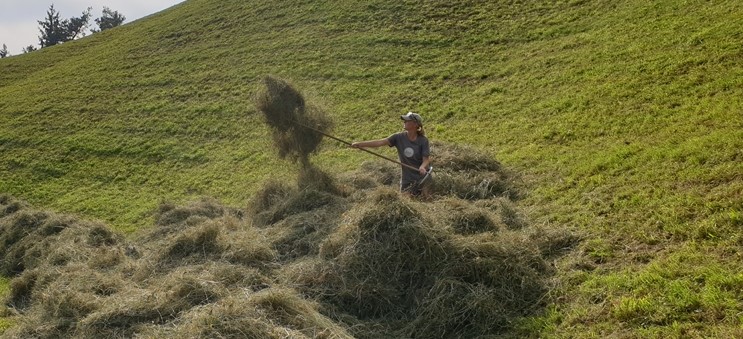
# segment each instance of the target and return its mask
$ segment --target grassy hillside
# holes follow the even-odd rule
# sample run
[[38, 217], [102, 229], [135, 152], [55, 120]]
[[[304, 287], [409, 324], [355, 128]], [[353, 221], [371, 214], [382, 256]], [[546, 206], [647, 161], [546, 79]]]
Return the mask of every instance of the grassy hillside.
[[[678, 336], [740, 336], [743, 323], [743, 267], [740, 248], [743, 244], [743, 55], [743, 5], [736, 1], [590, 1], [522, 2], [476, 1], [442, 2], [390, 1], [274, 2], [190, 0], [170, 9], [119, 28], [51, 48], [0, 60], [0, 190], [42, 208], [100, 220], [126, 233], [152, 225], [156, 208], [163, 200], [179, 203], [207, 195], [242, 208], [265, 180], [295, 178], [296, 167], [275, 157], [268, 132], [251, 99], [268, 73], [290, 80], [304, 91], [307, 100], [324, 108], [335, 124], [334, 135], [351, 141], [385, 136], [400, 128], [396, 115], [412, 110], [423, 114], [430, 139], [475, 146], [491, 155], [519, 176], [525, 196], [520, 202], [532, 223], [548, 228], [577, 230], [586, 238], [572, 254], [554, 262], [557, 271], [547, 312], [516, 325], [516, 333], [560, 337], [642, 337], [669, 333]], [[321, 169], [337, 174], [357, 168], [369, 156], [328, 140], [315, 161]]]

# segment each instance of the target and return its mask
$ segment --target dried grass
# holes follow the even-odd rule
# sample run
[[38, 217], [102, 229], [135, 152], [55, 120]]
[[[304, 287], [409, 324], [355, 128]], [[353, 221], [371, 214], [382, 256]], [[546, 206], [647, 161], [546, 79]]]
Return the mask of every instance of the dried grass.
[[183, 316], [181, 321], [174, 326], [172, 330], [159, 332], [155, 337], [219, 338], [352, 338], [343, 327], [319, 313], [317, 304], [307, 300], [293, 290], [286, 288], [269, 288], [254, 292], [236, 293], [217, 302], [201, 307], [192, 309], [189, 313]]
[[472, 201], [476, 200], [489, 199], [500, 197], [517, 198], [519, 193], [511, 183], [513, 177], [507, 173], [498, 162], [488, 155], [472, 147], [436, 142], [432, 146], [432, 157], [434, 161], [434, 184], [436, 195], [441, 196], [451, 196]]
[[[275, 258], [275, 253], [249, 225], [240, 220], [236, 214], [212, 201], [203, 200], [183, 207], [162, 206], [156, 227], [140, 238], [137, 244], [129, 244], [124, 237], [103, 226], [49, 213], [35, 211], [25, 207], [0, 218], [0, 236], [10, 245], [2, 252], [7, 274], [19, 274], [11, 282], [11, 291], [5, 303], [20, 314], [21, 321], [4, 335], [11, 337], [130, 337], [155, 324], [164, 325], [177, 320], [185, 311], [221, 300], [230, 289], [247, 288], [260, 290], [272, 282], [259, 271]], [[137, 256], [127, 255], [140, 251], [145, 253]], [[15, 202], [7, 200], [7, 206]]]
[[321, 245], [319, 258], [312, 260], [301, 260], [285, 267], [281, 274], [286, 281], [301, 286], [304, 293], [319, 299], [330, 314], [334, 314], [339, 321], [354, 329], [353, 334], [358, 337], [375, 337], [381, 326], [388, 336], [414, 337], [473, 337], [496, 333], [507, 328], [513, 319], [528, 314], [538, 308], [546, 291], [545, 279], [551, 272], [542, 258], [540, 249], [526, 233], [513, 231], [452, 233], [450, 205], [467, 211], [489, 215], [489, 211], [452, 198], [426, 205], [405, 199], [391, 188], [380, 188], [372, 192], [367, 201], [345, 212], [336, 230]]
[[317, 107], [307, 104], [299, 91], [294, 88], [286, 81], [269, 76], [264, 78], [265, 90], [259, 93], [255, 100], [257, 109], [262, 112], [266, 122], [272, 127], [274, 143], [278, 151], [280, 157], [299, 161], [303, 164], [308, 164], [309, 155], [315, 153], [325, 133], [330, 130], [332, 124], [323, 111]]
[[335, 195], [322, 190], [314, 189], [311, 187], [300, 189], [279, 183], [274, 182], [270, 182], [257, 192], [254, 198], [249, 204], [249, 210], [253, 211], [253, 220], [256, 225], [268, 225], [276, 223], [290, 216], [300, 214], [322, 208], [329, 205], [338, 204], [340, 199]]
[[494, 214], [487, 209], [477, 207], [476, 205], [457, 199], [448, 198], [437, 202], [442, 210], [448, 211], [445, 217], [449, 225], [456, 234], [474, 234], [486, 232], [496, 232], [500, 229], [494, 219]]
[[[435, 199], [424, 203], [398, 194], [399, 168], [385, 163], [366, 162], [357, 173], [347, 173], [338, 180], [304, 161], [297, 184], [268, 181], [243, 210], [226, 207], [214, 199], [202, 199], [185, 205], [163, 204], [156, 213], [156, 224], [129, 240], [102, 225], [32, 209], [9, 196], [0, 196], [0, 271], [7, 276], [14, 276], [6, 305], [19, 314], [17, 325], [3, 334], [11, 338], [187, 337], [294, 338], [479, 337], [502, 334], [518, 318], [540, 309], [552, 270], [546, 260], [569, 252], [582, 238], [565, 229], [532, 227], [514, 202], [513, 180], [496, 161], [472, 149], [437, 143]], [[300, 95], [289, 90], [278, 96], [288, 101], [266, 108], [282, 114], [289, 107], [305, 107]]]

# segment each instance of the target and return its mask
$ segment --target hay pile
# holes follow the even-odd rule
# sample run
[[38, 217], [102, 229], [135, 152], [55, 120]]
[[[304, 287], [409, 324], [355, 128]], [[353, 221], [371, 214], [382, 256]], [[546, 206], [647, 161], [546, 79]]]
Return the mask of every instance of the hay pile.
[[518, 197], [515, 190], [509, 182], [509, 176], [497, 161], [486, 154], [468, 146], [454, 145], [448, 145], [438, 142], [433, 142], [432, 149], [436, 151], [433, 156], [436, 162], [436, 191], [444, 195], [449, 195], [468, 200], [480, 200], [500, 196], [513, 199]]
[[[574, 246], [579, 238], [565, 231], [532, 228], [512, 198], [518, 195], [498, 163], [472, 150], [436, 143], [437, 175], [435, 199], [424, 203], [400, 196], [397, 191], [398, 168], [381, 162], [364, 164], [359, 171], [334, 178], [311, 166], [303, 167], [300, 183], [267, 182], [243, 209], [226, 207], [211, 198], [180, 206], [164, 203], [156, 213], [155, 226], [126, 238], [100, 224], [36, 210], [8, 196], [0, 196], [0, 271], [13, 279], [5, 304], [15, 315], [16, 325], [3, 335], [12, 338], [188, 337], [295, 338], [413, 338], [478, 337], [501, 334], [509, 330], [516, 319], [540, 310], [551, 272], [547, 260]], [[488, 188], [473, 191], [472, 184]]]
[[9, 196], [0, 196], [0, 254], [3, 275], [14, 276], [6, 305], [16, 316], [17, 324], [2, 335], [12, 338], [53, 338], [178, 337], [182, 336], [272, 338], [290, 335], [298, 338], [349, 337], [343, 329], [318, 312], [316, 303], [302, 298], [298, 293], [280, 285], [269, 276], [278, 256], [267, 240], [242, 217], [243, 211], [226, 208], [214, 201], [206, 199], [180, 208], [166, 203], [160, 209], [155, 227], [130, 241], [99, 224], [85, 222], [78, 219], [35, 210]]
[[317, 256], [301, 258], [283, 266], [279, 275], [285, 283], [295, 286], [323, 306], [322, 311], [345, 325], [356, 338], [415, 338], [474, 337], [498, 334], [508, 330], [514, 321], [539, 309], [547, 291], [547, 279], [552, 273], [545, 259], [575, 245], [580, 238], [566, 232], [530, 228], [513, 201], [519, 196], [510, 177], [495, 160], [472, 148], [436, 143], [433, 155], [436, 160], [435, 197], [432, 202], [423, 203], [401, 197], [397, 192], [398, 168], [384, 163], [365, 163], [358, 172], [343, 175], [337, 182], [342, 191], [355, 191], [346, 199], [353, 204], [337, 220], [333, 231], [323, 239]]
[[380, 189], [374, 191], [366, 202], [347, 212], [337, 230], [321, 244], [320, 261], [292, 277], [292, 281], [304, 287], [304, 292], [322, 301], [330, 314], [344, 314], [354, 317], [353, 321], [347, 323], [358, 337], [372, 337], [380, 322], [389, 325], [384, 336], [429, 338], [434, 337], [472, 337], [496, 333], [508, 328], [511, 321], [529, 313], [541, 306], [540, 301], [546, 292], [545, 279], [550, 272], [537, 247], [525, 234], [485, 231], [474, 236], [464, 236], [451, 232], [445, 222], [436, 222], [442, 215], [433, 211], [449, 203], [443, 201], [441, 206], [426, 208], [419, 203], [404, 199], [393, 189]]

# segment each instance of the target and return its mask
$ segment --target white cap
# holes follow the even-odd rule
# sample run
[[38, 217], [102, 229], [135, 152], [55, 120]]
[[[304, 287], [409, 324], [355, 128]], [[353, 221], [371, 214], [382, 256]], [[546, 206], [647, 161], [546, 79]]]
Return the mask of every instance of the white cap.
[[404, 120], [408, 121], [412, 120], [417, 122], [420, 126], [421, 125], [423, 124], [423, 120], [421, 116], [419, 114], [412, 112], [408, 112], [407, 114], [403, 115], [401, 115], [401, 119]]

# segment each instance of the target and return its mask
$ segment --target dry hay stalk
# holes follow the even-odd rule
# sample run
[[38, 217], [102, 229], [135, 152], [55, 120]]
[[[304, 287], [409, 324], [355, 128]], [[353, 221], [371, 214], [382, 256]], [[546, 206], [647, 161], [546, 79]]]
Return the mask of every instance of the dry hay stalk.
[[[266, 286], [270, 282], [255, 269], [249, 270], [246, 265], [260, 266], [275, 259], [275, 254], [266, 241], [228, 209], [211, 203], [198, 203], [190, 208], [163, 208], [159, 228], [154, 229], [149, 237], [143, 237], [141, 248], [147, 252], [136, 263], [126, 255], [132, 252], [122, 236], [101, 225], [87, 223], [71, 218], [32, 210], [7, 198], [0, 208], [6, 210], [8, 206], [20, 206], [0, 219], [0, 236], [9, 246], [1, 251], [3, 264], [21, 274], [11, 281], [10, 292], [6, 303], [22, 315], [21, 320], [6, 335], [10, 337], [130, 337], [155, 325], [159, 326], [175, 320], [184, 312], [198, 306], [215, 302], [224, 296], [228, 288], [252, 286]], [[206, 271], [209, 275], [203, 276], [203, 269], [193, 269], [199, 262], [220, 263]], [[157, 271], [163, 266], [160, 261], [168, 261], [167, 270]]]
[[442, 337], [475, 337], [485, 333], [495, 332], [506, 327], [511, 315], [506, 305], [493, 293], [493, 289], [481, 284], [473, 284], [450, 278], [444, 278], [436, 281], [429, 291], [428, 295], [417, 310], [417, 317], [405, 328], [408, 336], [425, 338]]
[[142, 324], [166, 324], [175, 319], [183, 312], [197, 306], [212, 303], [223, 297], [226, 291], [222, 286], [188, 276], [171, 275], [155, 281], [149, 289], [129, 288], [108, 299], [104, 306], [99, 310], [82, 319], [79, 325], [79, 330], [91, 336], [96, 335], [104, 336], [117, 335], [132, 336], [136, 331], [137, 327]]
[[3, 193], [0, 197], [0, 219], [6, 216], [14, 213], [26, 207], [22, 202], [18, 201], [10, 196]]
[[512, 198], [517, 197], [517, 191], [512, 187], [510, 177], [498, 162], [486, 153], [472, 147], [433, 141], [432, 150], [432, 157], [436, 170], [434, 184], [436, 194], [440, 196], [454, 196], [462, 199], [473, 200], [489, 199], [501, 196]]
[[307, 300], [292, 289], [279, 287], [277, 288], [268, 288], [255, 292], [245, 291], [241, 293], [235, 293], [215, 303], [194, 309], [182, 317], [171, 333], [161, 333], [161, 336], [175, 337], [226, 338], [352, 338], [344, 328], [318, 312], [318, 304]]
[[[497, 163], [477, 154], [459, 155], [443, 146], [441, 160], [454, 170], [438, 169], [455, 185], [430, 204], [401, 197], [394, 187], [397, 168], [364, 165], [369, 178], [366, 189], [350, 197], [341, 193], [330, 177], [306, 163], [299, 177], [309, 184], [292, 186], [271, 181], [253, 198], [247, 211], [234, 210], [208, 199], [184, 206], [161, 205], [156, 226], [130, 246], [122, 237], [101, 226], [28, 209], [25, 204], [0, 195], [0, 240], [9, 246], [0, 249], [4, 271], [20, 275], [12, 281], [8, 303], [21, 313], [19, 325], [5, 333], [11, 337], [295, 337], [299, 338], [392, 337], [479, 337], [498, 334], [514, 320], [541, 306], [550, 270], [543, 257], [559, 254], [579, 241], [577, 237], [554, 230], [532, 230], [512, 203], [510, 180]], [[500, 186], [472, 194], [467, 180], [497, 179]]]
[[390, 187], [397, 186], [400, 179], [400, 172], [399, 167], [394, 165], [389, 162], [375, 161], [364, 161], [356, 172], [347, 173], [341, 174], [341, 183], [353, 188], [358, 194], [359, 191], [372, 189], [381, 186], [388, 186]]
[[437, 167], [443, 168], [452, 171], [490, 172], [498, 172], [502, 171], [502, 165], [492, 157], [481, 151], [473, 147], [464, 145], [452, 144], [436, 141], [432, 141], [432, 150], [435, 150], [435, 160]]
[[314, 165], [308, 163], [303, 166], [302, 171], [299, 172], [297, 180], [299, 189], [304, 190], [313, 190], [331, 193], [336, 195], [341, 193], [336, 186], [332, 177]]
[[419, 213], [407, 203], [401, 200], [397, 192], [387, 189], [378, 191], [365, 206], [352, 212], [346, 217], [350, 222], [341, 226], [336, 234], [321, 246], [321, 256], [330, 259], [330, 263], [321, 274], [328, 276], [326, 293], [332, 295], [335, 303], [347, 311], [361, 318], [371, 318], [383, 316], [401, 316], [410, 312], [414, 305], [420, 289], [427, 284], [447, 255], [442, 243], [442, 236], [440, 232], [426, 226]]
[[180, 228], [197, 223], [206, 219], [214, 219], [233, 212], [228, 210], [217, 201], [213, 199], [203, 198], [200, 201], [192, 202], [185, 206], [176, 206], [170, 203], [164, 203], [159, 206], [158, 212], [156, 218], [156, 223], [162, 231], [151, 234], [151, 236], [160, 236], [164, 233], [177, 232]]
[[319, 245], [333, 229], [337, 219], [348, 207], [347, 201], [336, 195], [325, 191], [329, 188], [321, 183], [295, 188], [276, 181], [270, 181], [260, 189], [249, 204], [248, 208], [251, 212], [253, 223], [263, 229], [265, 236], [273, 240], [273, 248], [277, 250], [281, 262], [308, 255], [317, 254], [319, 250]]
[[[274, 224], [290, 216], [296, 215], [322, 208], [326, 206], [339, 205], [342, 201], [335, 195], [327, 192], [328, 189], [332, 189], [332, 183], [324, 182], [317, 183], [313, 185], [308, 185], [299, 189], [277, 181], [270, 181], [258, 191], [249, 204], [248, 209], [252, 215], [253, 221], [256, 225], [263, 226]], [[314, 176], [318, 175], [313, 172], [309, 172], [304, 174], [300, 173], [300, 178], [307, 175]], [[322, 176], [327, 176], [323, 172]]]
[[486, 209], [476, 207], [471, 204], [458, 199], [448, 198], [435, 202], [435, 204], [440, 206], [439, 208], [447, 212], [442, 216], [455, 233], [460, 234], [474, 234], [486, 232], [498, 232], [498, 226], [495, 222], [491, 212]]
[[447, 232], [452, 226], [445, 226], [450, 218], [448, 208], [427, 217], [420, 212], [420, 204], [403, 199], [392, 189], [378, 189], [361, 207], [348, 211], [337, 231], [322, 244], [320, 254], [324, 261], [306, 262], [302, 270], [295, 268], [285, 272], [291, 281], [300, 282], [306, 287], [306, 292], [333, 305], [333, 312], [348, 313], [368, 324], [380, 321], [387, 323], [393, 318], [398, 318], [407, 323], [397, 335], [403, 336], [442, 337], [455, 336], [474, 337], [495, 333], [507, 327], [511, 320], [528, 313], [538, 307], [546, 291], [544, 278], [549, 271], [537, 246], [528, 242], [529, 238], [518, 233], [507, 231], [495, 233], [489, 232], [463, 236]]
[[181, 266], [202, 264], [208, 262], [223, 262], [248, 266], [262, 267], [276, 259], [276, 253], [260, 234], [248, 223], [233, 215], [228, 214], [214, 219], [187, 219], [193, 221], [193, 225], [182, 225], [183, 229], [178, 233], [163, 234], [158, 230], [153, 230], [153, 234], [144, 238], [148, 241], [142, 245], [150, 252], [144, 258], [145, 263], [138, 268], [135, 277], [139, 280], [147, 279], [152, 272], [166, 272]]

